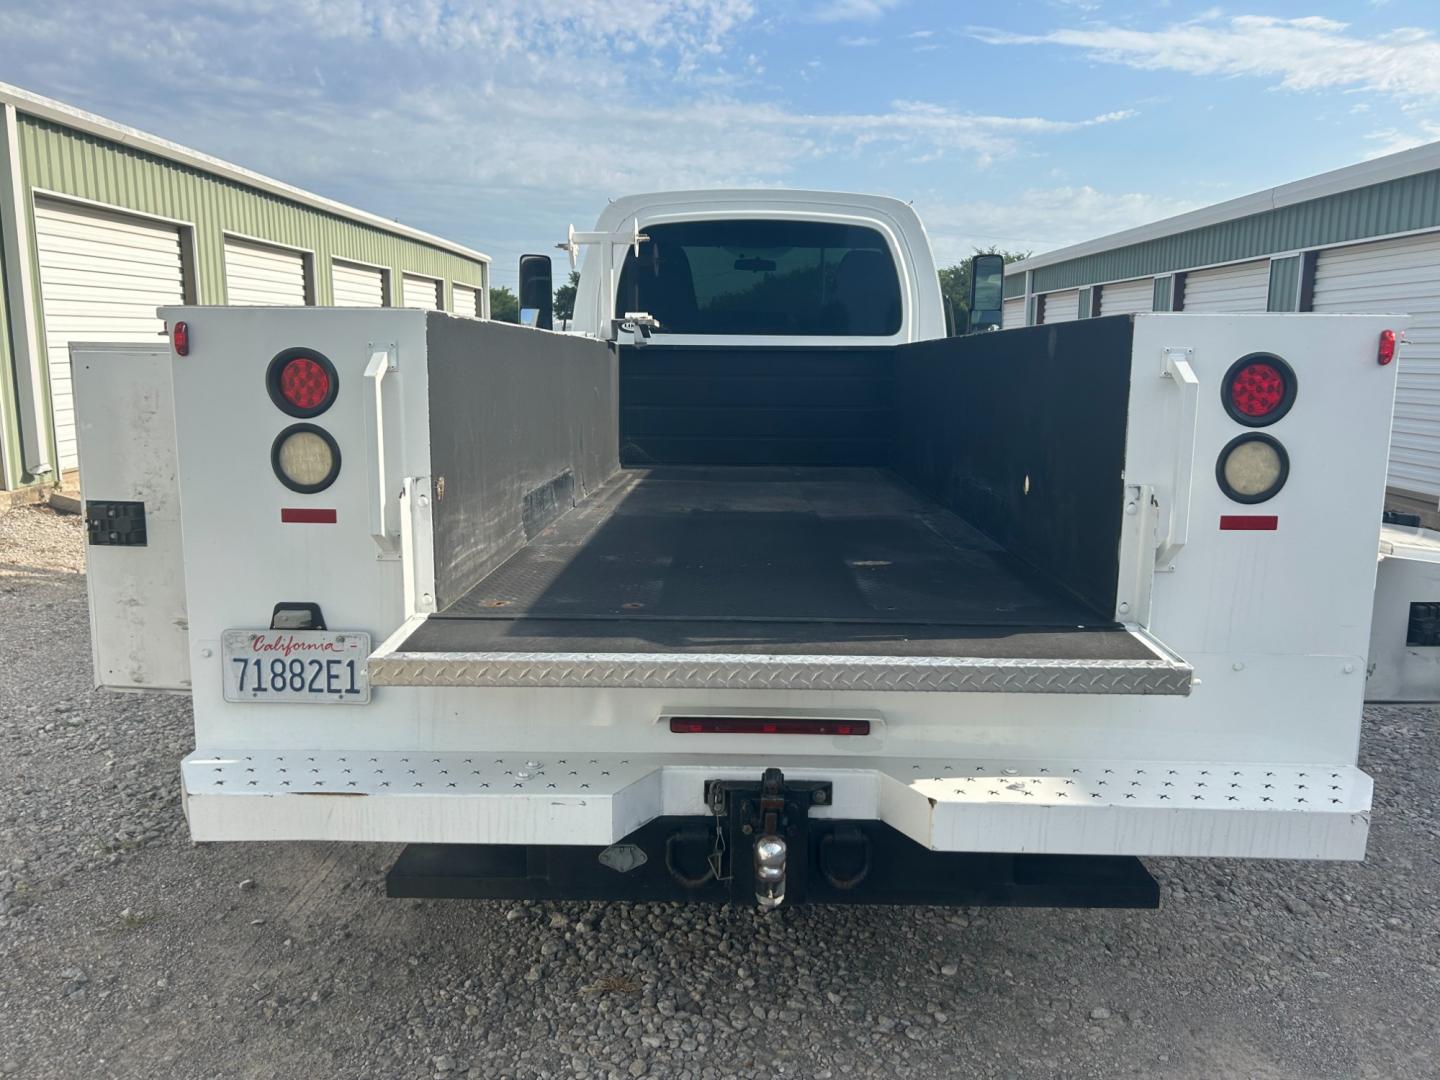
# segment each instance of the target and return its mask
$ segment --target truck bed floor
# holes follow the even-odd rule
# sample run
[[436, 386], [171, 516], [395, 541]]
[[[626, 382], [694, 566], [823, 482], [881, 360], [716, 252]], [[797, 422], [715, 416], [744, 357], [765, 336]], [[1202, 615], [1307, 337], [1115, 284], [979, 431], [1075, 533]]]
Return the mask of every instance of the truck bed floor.
[[427, 620], [402, 646], [407, 653], [483, 651], [805, 653], [918, 656], [978, 655], [1011, 658], [1143, 659], [1149, 651], [1120, 627], [1054, 588], [956, 516], [925, 498], [885, 470], [867, 468], [669, 467], [623, 470], [597, 492], [544, 530], [444, 612]]

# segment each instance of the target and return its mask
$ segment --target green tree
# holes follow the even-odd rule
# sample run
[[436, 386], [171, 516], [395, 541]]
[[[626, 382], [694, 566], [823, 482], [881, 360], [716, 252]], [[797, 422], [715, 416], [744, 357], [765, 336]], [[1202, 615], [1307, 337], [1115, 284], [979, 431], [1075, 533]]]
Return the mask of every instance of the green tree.
[[[954, 314], [956, 333], [963, 333], [968, 326], [969, 316], [970, 264], [968, 259], [961, 263], [942, 268], [938, 272], [943, 297], [949, 304]], [[974, 248], [974, 254], [1001, 254], [1007, 264], [1030, 257], [1031, 252], [1014, 252], [1001, 250], [992, 245], [989, 249]]]
[[580, 275], [576, 269], [569, 272], [568, 281], [554, 290], [553, 316], [557, 320], [573, 318], [573, 314], [577, 288]]
[[506, 286], [490, 288], [489, 295], [492, 320], [519, 324], [519, 304], [517, 296]]

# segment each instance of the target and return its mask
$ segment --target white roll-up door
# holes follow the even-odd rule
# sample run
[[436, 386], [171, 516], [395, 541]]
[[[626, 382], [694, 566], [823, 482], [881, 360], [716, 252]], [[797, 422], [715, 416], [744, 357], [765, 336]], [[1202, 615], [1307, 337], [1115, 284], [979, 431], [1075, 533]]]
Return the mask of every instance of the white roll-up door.
[[308, 301], [305, 258], [300, 252], [227, 237], [224, 241], [224, 257], [227, 304], [241, 306], [305, 306]]
[[454, 313], [458, 315], [476, 318], [480, 317], [481, 308], [478, 290], [473, 287], [456, 283], [452, 285]]
[[1100, 316], [1149, 312], [1153, 310], [1154, 283], [1152, 278], [1146, 278], [1101, 285]]
[[1320, 251], [1317, 258], [1312, 309], [1316, 312], [1393, 313], [1409, 315], [1406, 340], [1400, 347], [1388, 481], [1392, 487], [1440, 498], [1440, 233]]
[[427, 310], [439, 310], [443, 309], [442, 296], [442, 283], [435, 279], [413, 274], [404, 274], [402, 284], [403, 306], [411, 308], [421, 308]]
[[384, 272], [377, 268], [332, 259], [332, 278], [333, 302], [335, 306], [366, 307], [385, 307], [385, 283]]
[[1079, 295], [1078, 290], [1073, 289], [1046, 294], [1043, 309], [1043, 322], [1047, 324], [1071, 321], [1078, 319], [1078, 307]]
[[116, 213], [38, 199], [34, 206], [45, 336], [59, 464], [62, 471], [78, 468], [74, 407], [68, 346], [70, 342], [120, 342], [154, 344], [162, 340], [166, 326], [155, 314], [157, 307], [185, 303], [183, 259], [180, 233], [176, 227]]
[[1004, 300], [1003, 304], [1002, 329], [1020, 328], [1025, 326], [1025, 299], [1023, 296]]
[[1269, 259], [1191, 272], [1185, 275], [1183, 298], [1183, 311], [1187, 313], [1264, 313], [1267, 309], [1269, 278]]

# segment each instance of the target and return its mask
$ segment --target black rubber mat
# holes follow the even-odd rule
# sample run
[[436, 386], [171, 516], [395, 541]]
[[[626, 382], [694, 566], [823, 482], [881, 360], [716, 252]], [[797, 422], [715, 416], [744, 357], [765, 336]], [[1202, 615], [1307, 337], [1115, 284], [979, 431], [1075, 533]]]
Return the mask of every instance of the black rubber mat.
[[985, 655], [1029, 657], [1145, 658], [1149, 653], [1113, 623], [1049, 584], [954, 515], [938, 507], [882, 469], [767, 467], [672, 467], [623, 471], [601, 491], [553, 524], [405, 643], [406, 651], [551, 650], [803, 651], [808, 648], [858, 654], [898, 651], [914, 655]]

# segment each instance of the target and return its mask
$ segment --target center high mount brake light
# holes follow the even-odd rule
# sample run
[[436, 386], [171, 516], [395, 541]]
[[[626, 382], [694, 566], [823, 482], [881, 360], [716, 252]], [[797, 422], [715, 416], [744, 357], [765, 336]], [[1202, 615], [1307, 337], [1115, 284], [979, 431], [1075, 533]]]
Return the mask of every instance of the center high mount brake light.
[[862, 736], [870, 735], [870, 720], [787, 718], [713, 717], [671, 717], [669, 721], [670, 732], [681, 734], [728, 734]]

